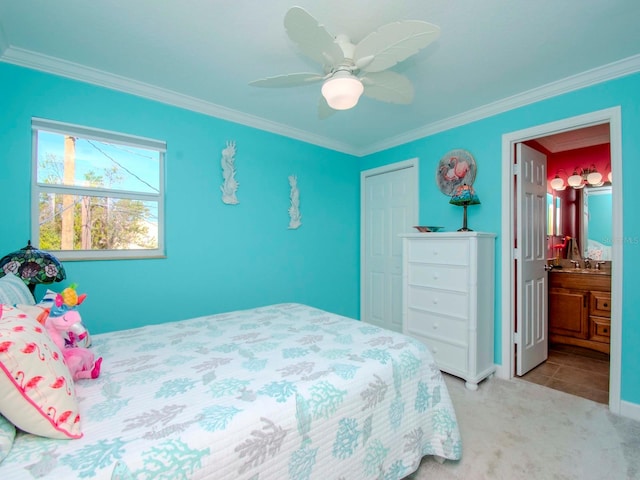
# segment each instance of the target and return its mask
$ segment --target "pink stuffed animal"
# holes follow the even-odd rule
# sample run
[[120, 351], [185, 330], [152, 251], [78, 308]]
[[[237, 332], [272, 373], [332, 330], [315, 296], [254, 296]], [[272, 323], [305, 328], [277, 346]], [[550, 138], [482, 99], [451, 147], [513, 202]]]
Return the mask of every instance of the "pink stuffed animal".
[[[81, 303], [87, 295], [75, 296], [75, 301], [71, 304], [65, 301], [64, 294], [69, 292], [63, 292], [63, 295], [57, 294], [55, 300], [55, 306], [52, 307], [48, 317], [45, 321], [44, 325], [54, 343], [59, 347], [63, 354], [64, 359], [71, 373], [74, 380], [81, 379], [94, 379], [99, 377], [102, 359], [101, 357], [96, 360], [94, 355], [89, 349], [82, 347], [65, 345], [65, 336], [71, 332], [74, 326], [81, 322], [81, 318], [75, 307]], [[73, 334], [69, 338], [74, 339]]]

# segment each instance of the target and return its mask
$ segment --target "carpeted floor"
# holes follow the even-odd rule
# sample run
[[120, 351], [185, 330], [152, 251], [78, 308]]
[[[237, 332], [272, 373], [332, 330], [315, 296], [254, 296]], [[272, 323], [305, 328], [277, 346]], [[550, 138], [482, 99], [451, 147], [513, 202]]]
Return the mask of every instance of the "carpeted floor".
[[532, 480], [613, 480], [640, 479], [640, 422], [613, 415], [605, 405], [517, 379], [510, 381], [493, 378], [481, 383], [478, 391], [473, 392], [464, 388], [464, 381], [445, 374], [447, 384], [455, 406], [463, 440], [463, 456], [461, 461], [440, 463], [431, 458], [424, 458], [418, 471], [407, 478], [411, 480], [451, 479], [462, 480], [482, 480], [486, 479], [507, 480], [527, 479]]

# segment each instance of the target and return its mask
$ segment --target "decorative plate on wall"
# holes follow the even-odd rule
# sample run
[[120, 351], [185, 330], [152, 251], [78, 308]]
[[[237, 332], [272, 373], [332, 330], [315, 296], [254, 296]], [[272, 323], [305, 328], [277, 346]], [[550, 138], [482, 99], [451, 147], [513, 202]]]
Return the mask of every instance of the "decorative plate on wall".
[[446, 195], [452, 196], [459, 185], [464, 184], [471, 186], [475, 180], [477, 169], [476, 163], [471, 153], [466, 150], [460, 149], [456, 149], [448, 152], [440, 159], [436, 172], [436, 183], [441, 192]]

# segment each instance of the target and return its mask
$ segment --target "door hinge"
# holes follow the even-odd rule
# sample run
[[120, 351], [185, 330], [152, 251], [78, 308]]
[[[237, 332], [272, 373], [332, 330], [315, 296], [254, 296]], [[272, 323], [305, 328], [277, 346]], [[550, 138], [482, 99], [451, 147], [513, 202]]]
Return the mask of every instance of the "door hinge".
[[512, 165], [512, 174], [515, 175], [519, 175], [520, 173], [520, 164], [518, 163], [516, 163]]
[[513, 332], [513, 343], [517, 345], [519, 345], [521, 342], [521, 336], [519, 332]]
[[520, 252], [518, 248], [514, 248], [513, 251], [513, 259], [516, 260], [520, 260]]

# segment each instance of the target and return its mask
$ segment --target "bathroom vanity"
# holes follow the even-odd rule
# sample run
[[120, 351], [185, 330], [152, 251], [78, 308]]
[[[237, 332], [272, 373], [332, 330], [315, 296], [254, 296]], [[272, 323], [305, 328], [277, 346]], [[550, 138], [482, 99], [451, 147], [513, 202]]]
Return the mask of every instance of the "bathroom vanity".
[[602, 270], [574, 268], [567, 268], [559, 270], [551, 270], [549, 277], [549, 334], [551, 343], [569, 344], [591, 349], [609, 354], [610, 346], [611, 279], [610, 270], [606, 269]]

